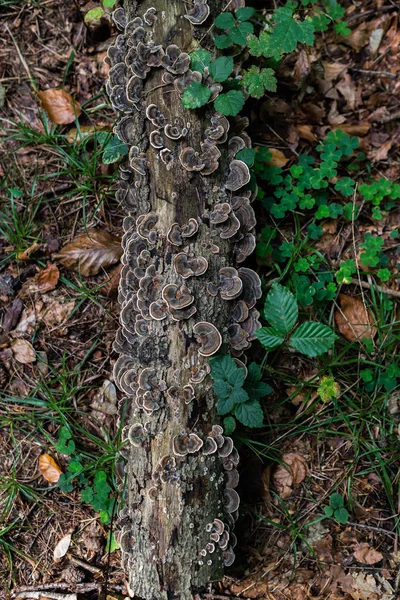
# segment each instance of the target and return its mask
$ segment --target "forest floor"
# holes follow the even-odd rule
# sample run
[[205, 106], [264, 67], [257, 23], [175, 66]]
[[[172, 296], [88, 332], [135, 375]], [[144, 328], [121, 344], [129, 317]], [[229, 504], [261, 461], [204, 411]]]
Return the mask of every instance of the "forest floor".
[[[253, 103], [248, 111], [253, 144], [271, 149], [265, 168], [282, 169], [285, 176], [303, 155], [319, 157], [318, 144], [338, 129], [358, 139], [358, 158], [342, 168], [361, 185], [371, 178], [381, 181], [374, 197], [374, 215], [367, 199], [351, 192], [352, 216], [321, 210], [316, 223], [300, 212], [287, 215], [271, 214], [260, 200], [256, 270], [265, 281], [278, 277], [295, 292], [301, 311], [337, 328], [336, 352], [318, 360], [295, 356], [287, 350], [266, 354], [256, 342], [250, 359], [259, 361], [273, 393], [263, 400], [266, 427], [254, 430], [238, 428], [233, 437], [241, 452], [241, 516], [237, 526], [238, 546], [236, 563], [204, 598], [228, 598], [396, 600], [400, 593], [400, 523], [399, 268], [399, 200], [385, 192], [383, 180], [400, 183], [400, 31], [396, 1], [369, 0], [345, 4], [350, 35], [319, 34], [313, 48], [300, 48], [281, 61], [278, 92]], [[112, 380], [113, 342], [118, 324], [117, 291], [123, 214], [115, 199], [117, 163], [110, 162], [102, 134], [111, 131], [115, 118], [104, 92], [106, 50], [116, 31], [109, 19], [94, 27], [84, 23], [83, 17], [96, 2], [0, 0], [0, 314], [0, 598], [37, 598], [54, 597], [100, 598], [105, 589], [109, 600], [127, 597], [126, 585], [112, 531], [115, 503], [114, 461], [121, 441], [116, 416], [119, 393]], [[76, 123], [55, 126], [50, 117], [55, 97], [41, 99], [49, 114], [41, 108], [36, 91], [65, 89], [83, 109]], [[371, 258], [360, 267], [361, 250]], [[76, 473], [72, 485], [66, 476], [67, 471]]]

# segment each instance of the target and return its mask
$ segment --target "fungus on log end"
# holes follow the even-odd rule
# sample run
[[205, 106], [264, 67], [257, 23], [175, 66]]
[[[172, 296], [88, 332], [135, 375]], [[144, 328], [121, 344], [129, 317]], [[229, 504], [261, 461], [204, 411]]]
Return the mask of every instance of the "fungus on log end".
[[[119, 298], [121, 305], [120, 327], [113, 347], [120, 355], [115, 364], [114, 379], [125, 396], [120, 410], [125, 444], [121, 452], [123, 502], [119, 515], [118, 534], [131, 595], [146, 600], [191, 600], [193, 592], [222, 577], [224, 567], [233, 564], [236, 539], [232, 531], [238, 512], [238, 452], [219, 424], [209, 373], [208, 358], [222, 348], [238, 357], [249, 345], [259, 324], [255, 304], [261, 293], [260, 279], [253, 271], [240, 265], [254, 248], [254, 212], [251, 206], [252, 194], [246, 189], [250, 171], [235, 155], [250, 142], [243, 130], [243, 118], [234, 124], [209, 106], [196, 112], [183, 109], [180, 97], [192, 80], [207, 83], [208, 74], [190, 71], [190, 53], [201, 46], [214, 51], [209, 26], [225, 6], [224, 0], [125, 0], [124, 8], [115, 10], [114, 21], [121, 32], [106, 54], [111, 73], [106, 85], [113, 107], [121, 114], [113, 132], [130, 147], [128, 159], [120, 168], [120, 183], [116, 198], [125, 209], [122, 268]], [[243, 0], [233, 0], [237, 9]]]

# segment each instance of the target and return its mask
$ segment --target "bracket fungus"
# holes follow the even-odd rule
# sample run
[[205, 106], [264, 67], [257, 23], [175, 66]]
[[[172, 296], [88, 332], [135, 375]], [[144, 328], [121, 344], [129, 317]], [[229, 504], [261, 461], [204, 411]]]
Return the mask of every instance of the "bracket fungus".
[[238, 275], [238, 271], [232, 267], [224, 267], [219, 270], [220, 288], [220, 294], [222, 299], [226, 300], [230, 300], [235, 299], [239, 297], [242, 291], [243, 283]]
[[186, 253], [180, 252], [174, 256], [173, 261], [173, 265], [176, 272], [180, 276], [185, 279], [196, 276], [197, 277], [203, 275], [207, 271], [208, 267], [208, 262], [205, 258], [200, 256], [196, 257], [190, 259]]
[[174, 455], [182, 458], [188, 454], [193, 454], [199, 451], [203, 447], [203, 442], [197, 434], [193, 433], [183, 434], [176, 435], [173, 439], [172, 444]]
[[188, 130], [182, 117], [177, 117], [173, 123], [167, 123], [164, 128], [164, 132], [167, 137], [172, 140], [178, 140], [183, 137], [187, 135]]
[[205, 166], [205, 162], [201, 161], [200, 154], [190, 147], [185, 147], [181, 152], [179, 158], [182, 165], [187, 171], [201, 171]]
[[157, 12], [156, 8], [152, 7], [151, 7], [146, 10], [146, 11], [143, 17], [143, 21], [149, 26], [153, 26], [154, 24], [157, 20], [156, 12]]
[[204, 23], [208, 17], [210, 13], [210, 8], [208, 5], [208, 0], [192, 0], [193, 8], [189, 9], [188, 13], [183, 16], [187, 19], [194, 25], [200, 25]]
[[163, 137], [159, 129], [155, 129], [157, 130], [152, 131], [149, 136], [149, 141], [151, 146], [156, 149], [162, 149], [164, 146], [164, 142]]
[[195, 324], [193, 328], [193, 332], [197, 341], [199, 342], [200, 346], [198, 352], [200, 355], [208, 357], [216, 353], [219, 349], [222, 343], [222, 337], [220, 333], [216, 327], [212, 324], [208, 322], [202, 321]]
[[165, 54], [161, 62], [162, 66], [167, 69], [167, 71], [175, 75], [181, 75], [185, 73], [189, 68], [190, 64], [190, 56], [186, 53], [181, 51], [179, 47], [175, 44], [171, 44], [165, 49]]
[[189, 289], [184, 283], [180, 286], [175, 284], [167, 284], [162, 291], [162, 296], [163, 298], [170, 308], [177, 310], [183, 309], [189, 306], [194, 302], [194, 298]]
[[129, 153], [129, 161], [130, 165], [134, 171], [143, 176], [145, 176], [147, 172], [147, 160], [145, 154], [140, 152], [139, 148], [136, 146], [131, 146]]
[[151, 244], [155, 244], [157, 240], [157, 232], [155, 228], [156, 224], [158, 220], [158, 216], [154, 213], [150, 213], [138, 216], [136, 223], [137, 231], [138, 235], [142, 238], [146, 240]]
[[230, 164], [230, 171], [227, 179], [225, 185], [226, 189], [232, 191], [236, 191], [249, 183], [250, 179], [250, 171], [248, 166], [242, 161], [234, 159]]
[[155, 127], [162, 128], [166, 125], [166, 119], [165, 117], [158, 108], [155, 104], [149, 104], [146, 110], [146, 116], [151, 122]]

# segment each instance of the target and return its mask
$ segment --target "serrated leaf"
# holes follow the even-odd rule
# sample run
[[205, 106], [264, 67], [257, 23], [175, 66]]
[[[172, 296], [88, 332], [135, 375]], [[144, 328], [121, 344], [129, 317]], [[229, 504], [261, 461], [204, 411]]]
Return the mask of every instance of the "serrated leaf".
[[200, 82], [195, 81], [190, 84], [185, 90], [183, 95], [182, 102], [183, 107], [190, 109], [198, 108], [205, 105], [209, 101], [211, 94], [211, 90]]
[[253, 428], [263, 426], [263, 411], [260, 404], [257, 399], [252, 401], [243, 403], [236, 406], [234, 414], [239, 421], [246, 426]]
[[231, 387], [226, 381], [220, 380], [215, 380], [213, 384], [213, 388], [218, 397], [224, 399], [228, 398], [231, 394]]
[[236, 427], [236, 423], [235, 419], [231, 416], [229, 416], [224, 418], [223, 422], [223, 426], [225, 435], [231, 435], [234, 431]]
[[227, 116], [236, 116], [240, 112], [243, 107], [245, 100], [243, 93], [236, 90], [232, 90], [224, 94], [220, 94], [216, 99], [214, 103], [215, 110]]
[[228, 380], [229, 384], [235, 387], [242, 387], [244, 382], [245, 376], [244, 370], [241, 368], [237, 368], [236, 370], [229, 375]]
[[250, 95], [256, 98], [261, 98], [266, 91], [276, 91], [277, 81], [273, 69], [269, 68], [265, 68], [261, 69], [253, 65], [248, 71], [244, 73], [242, 80], [244, 86]]
[[255, 362], [251, 362], [248, 366], [248, 371], [247, 380], [245, 381], [252, 382], [257, 382], [261, 380], [262, 374], [260, 366], [256, 363]]
[[231, 398], [234, 404], [237, 404], [245, 402], [250, 399], [249, 398], [248, 393], [241, 387], [234, 387], [231, 393], [230, 399]]
[[97, 21], [104, 15], [104, 11], [102, 7], [97, 7], [90, 10], [85, 14], [84, 21], [88, 23], [88, 22], [92, 22]]
[[196, 50], [190, 54], [191, 64], [191, 71], [197, 71], [203, 74], [205, 67], [209, 67], [211, 60], [211, 54], [207, 50], [199, 48], [201, 49]]
[[289, 341], [289, 345], [307, 356], [312, 357], [317, 356], [329, 350], [333, 345], [337, 337], [329, 327], [321, 323], [311, 321], [301, 324], [291, 337]]
[[283, 344], [284, 340], [280, 333], [274, 329], [270, 327], [262, 327], [256, 331], [256, 335], [262, 345], [267, 349], [272, 349], [276, 348], [282, 344]]
[[269, 41], [271, 37], [271, 34], [264, 31], [262, 31], [259, 37], [253, 35], [248, 37], [247, 41], [247, 45], [251, 55], [258, 57], [263, 56], [267, 57], [270, 56], [269, 51]]
[[248, 393], [250, 398], [261, 398], [273, 392], [273, 390], [270, 385], [264, 382], [256, 382], [252, 384], [245, 388]]
[[252, 24], [246, 21], [247, 22], [241, 22], [236, 25], [229, 30], [229, 35], [231, 39], [235, 44], [243, 46], [247, 46], [247, 36], [254, 34], [254, 28]]
[[313, 45], [314, 41], [314, 33], [315, 29], [310, 20], [299, 21], [293, 14], [292, 10], [286, 7], [282, 7], [274, 10], [274, 16], [276, 25], [268, 41], [269, 48], [268, 53], [275, 58], [279, 58], [281, 54], [291, 52], [295, 50], [298, 43], [303, 43], [309, 45]]
[[213, 358], [210, 360], [211, 376], [214, 380], [221, 380], [228, 381], [231, 374], [235, 372], [238, 367], [233, 359], [229, 355], [224, 355], [226, 356]]
[[254, 15], [255, 11], [255, 9], [251, 7], [244, 7], [235, 11], [235, 15], [238, 20], [243, 22], [249, 19]]
[[129, 147], [125, 143], [121, 142], [117, 136], [112, 136], [106, 144], [103, 150], [102, 160], [103, 164], [110, 164], [115, 162], [123, 156], [127, 155], [129, 151]]
[[210, 63], [209, 70], [210, 74], [213, 79], [217, 82], [222, 82], [226, 80], [231, 74], [234, 68], [234, 64], [233, 57], [229, 56], [223, 56]]
[[219, 415], [223, 415], [227, 414], [231, 412], [234, 406], [234, 402], [231, 396], [225, 399], [219, 398], [217, 404], [217, 411]]
[[234, 26], [236, 22], [234, 16], [229, 12], [224, 12], [217, 16], [217, 17], [214, 22], [214, 24], [217, 28], [226, 30]]
[[225, 49], [231, 46], [232, 42], [231, 38], [227, 35], [220, 35], [215, 37], [215, 45], [217, 49]]
[[298, 319], [298, 308], [296, 299], [289, 289], [275, 282], [267, 296], [264, 307], [264, 315], [275, 331], [282, 336], [286, 335], [292, 330]]

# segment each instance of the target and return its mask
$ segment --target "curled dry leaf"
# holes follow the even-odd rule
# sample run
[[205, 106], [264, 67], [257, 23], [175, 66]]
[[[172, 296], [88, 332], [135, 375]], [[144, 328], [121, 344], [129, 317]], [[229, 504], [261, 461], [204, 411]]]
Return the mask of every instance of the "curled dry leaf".
[[14, 357], [16, 361], [22, 364], [28, 364], [32, 363], [36, 361], [36, 355], [33, 347], [31, 343], [26, 340], [22, 339], [17, 339], [12, 342], [11, 347]]
[[25, 250], [18, 253], [17, 252], [16, 259], [19, 261], [25, 261], [29, 260], [31, 253], [32, 255], [35, 251], [39, 249], [40, 245], [39, 243], [35, 242], [30, 247]]
[[270, 166], [282, 168], [286, 165], [289, 160], [289, 159], [285, 157], [284, 153], [277, 149], [273, 148], [269, 148], [268, 150], [271, 155], [272, 153], [272, 157], [268, 160], [267, 165]]
[[62, 248], [61, 252], [53, 256], [66, 268], [79, 273], [84, 276], [92, 276], [98, 274], [103, 269], [119, 261], [122, 254], [122, 250], [120, 240], [107, 231], [93, 228], [88, 230], [87, 234], [80, 235], [71, 242]]
[[37, 93], [37, 95], [42, 107], [47, 113], [51, 121], [56, 124], [68, 124], [74, 122], [76, 117], [79, 117], [82, 111], [79, 103], [67, 92], [63, 90], [51, 88]]
[[54, 289], [57, 285], [60, 275], [58, 267], [54, 264], [48, 263], [46, 268], [39, 271], [34, 277], [27, 280], [23, 285], [20, 294], [21, 297], [25, 297], [31, 294], [40, 292], [41, 293], [45, 293]]
[[[73, 309], [75, 305], [75, 301], [72, 300], [64, 303], [62, 303], [56, 300], [53, 300], [45, 305], [40, 314], [40, 318], [46, 325], [48, 327], [52, 329], [59, 326], [61, 324], [66, 320]], [[66, 328], [63, 332], [59, 331], [59, 333], [64, 335], [66, 332]], [[50, 298], [48, 295], [45, 299]]]
[[58, 542], [54, 549], [53, 556], [55, 562], [57, 562], [62, 558], [64, 557], [68, 550], [71, 542], [71, 534], [67, 534]]
[[383, 555], [381, 553], [370, 547], [368, 543], [361, 543], [355, 548], [354, 552], [354, 556], [358, 562], [370, 565], [375, 564], [379, 562], [383, 559]]
[[119, 264], [112, 269], [108, 275], [106, 281], [105, 279], [105, 284], [102, 288], [102, 292], [105, 296], [112, 297], [117, 297], [122, 266], [123, 265]]
[[39, 457], [39, 468], [41, 473], [45, 480], [51, 483], [57, 483], [62, 472], [61, 468], [59, 466], [56, 462], [50, 455], [45, 453]]
[[341, 309], [335, 312], [335, 321], [340, 332], [348, 341], [359, 341], [365, 338], [373, 339], [376, 334], [377, 330], [373, 325], [374, 318], [370, 310], [366, 308], [360, 296], [354, 297], [348, 296], [340, 293], [339, 298]]
[[290, 496], [292, 492], [292, 487], [301, 483], [305, 478], [307, 474], [307, 465], [304, 457], [296, 453], [287, 453], [282, 456], [282, 463], [277, 468], [273, 476], [273, 480], [276, 488], [281, 498], [286, 498]]

